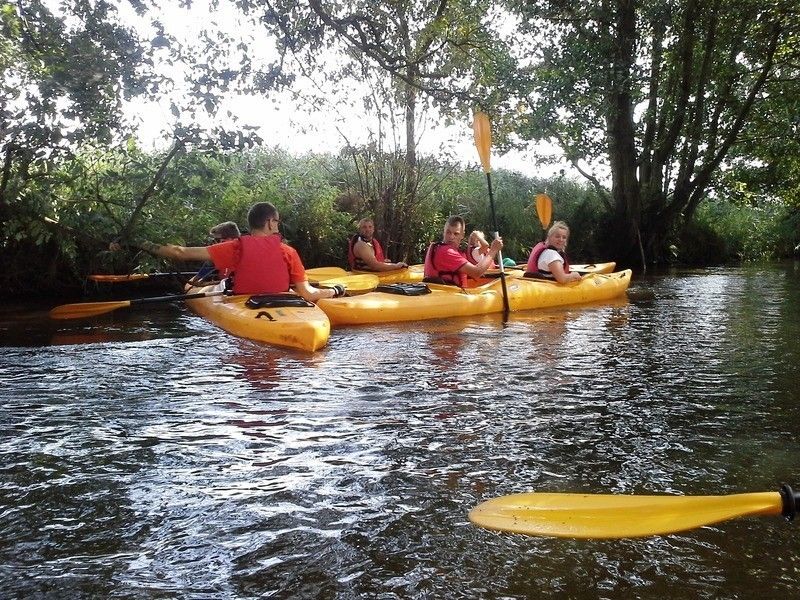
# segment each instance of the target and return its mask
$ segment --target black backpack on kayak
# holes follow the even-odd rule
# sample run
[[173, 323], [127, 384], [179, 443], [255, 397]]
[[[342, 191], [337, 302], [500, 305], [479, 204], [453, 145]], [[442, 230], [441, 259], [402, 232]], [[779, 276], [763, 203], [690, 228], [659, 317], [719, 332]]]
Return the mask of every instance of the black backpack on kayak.
[[265, 294], [261, 295], [252, 296], [245, 302], [245, 306], [252, 309], [290, 307], [312, 307], [316, 305], [297, 295], [277, 294]]

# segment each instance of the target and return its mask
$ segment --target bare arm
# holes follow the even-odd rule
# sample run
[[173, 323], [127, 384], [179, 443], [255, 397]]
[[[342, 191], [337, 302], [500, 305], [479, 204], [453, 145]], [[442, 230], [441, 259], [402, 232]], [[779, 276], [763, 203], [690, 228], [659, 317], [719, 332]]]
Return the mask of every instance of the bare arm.
[[381, 262], [376, 259], [374, 251], [370, 245], [359, 239], [354, 246], [353, 250], [354, 254], [358, 257], [368, 266], [370, 270], [377, 271], [386, 271], [406, 268], [408, 265], [402, 262], [395, 263], [389, 262]]
[[562, 283], [566, 283], [581, 280], [581, 275], [576, 272], [565, 273], [564, 269], [563, 262], [557, 260], [548, 264], [548, 269], [553, 275], [557, 282]]
[[[168, 244], [162, 245], [147, 241], [131, 245], [151, 254], [165, 258], [182, 261], [196, 261], [211, 260], [207, 247], [186, 247]], [[116, 242], [112, 242], [108, 248], [112, 251], [119, 251], [120, 245]]]
[[336, 296], [336, 291], [333, 289], [322, 289], [311, 286], [307, 280], [293, 284], [296, 292], [305, 299], [311, 302], [315, 302], [325, 298], [332, 298]]
[[212, 260], [207, 247], [185, 247], [171, 244], [161, 245], [150, 242], [143, 242], [140, 246], [142, 249], [152, 254], [178, 261], [191, 261]]
[[468, 262], [463, 265], [459, 270], [474, 279], [480, 278], [492, 265], [495, 258], [502, 248], [503, 244], [501, 238], [496, 238], [492, 243], [487, 254], [482, 257], [479, 263], [474, 265]]

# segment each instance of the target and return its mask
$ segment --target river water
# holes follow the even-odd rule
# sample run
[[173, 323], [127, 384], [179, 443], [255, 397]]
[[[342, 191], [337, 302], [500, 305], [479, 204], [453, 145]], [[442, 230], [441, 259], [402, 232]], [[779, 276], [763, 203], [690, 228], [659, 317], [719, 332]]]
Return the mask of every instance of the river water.
[[707, 598], [798, 597], [798, 525], [777, 517], [742, 518], [677, 534], [640, 539], [586, 541], [530, 537], [484, 530], [469, 524], [466, 513], [483, 499], [523, 491], [637, 494], [719, 494], [777, 490], [782, 481], [799, 486], [800, 263], [781, 266], [677, 271], [635, 279], [627, 297], [610, 303], [518, 314], [504, 324], [499, 316], [335, 331], [327, 348], [313, 355], [284, 351], [229, 336], [178, 305], [119, 311], [87, 321], [49, 323], [44, 310], [24, 312], [5, 306], [0, 313], [0, 597], [129, 598]]

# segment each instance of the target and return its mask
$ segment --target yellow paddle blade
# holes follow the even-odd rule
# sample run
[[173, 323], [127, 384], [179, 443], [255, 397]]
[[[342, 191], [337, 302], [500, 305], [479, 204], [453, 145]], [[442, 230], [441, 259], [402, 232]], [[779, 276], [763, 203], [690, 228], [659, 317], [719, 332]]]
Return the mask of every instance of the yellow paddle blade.
[[143, 273], [134, 273], [136, 274], [122, 275], [111, 275], [93, 274], [88, 276], [88, 279], [99, 282], [106, 282], [110, 283], [127, 282], [137, 281], [147, 279], [151, 276]]
[[373, 274], [356, 274], [354, 275], [348, 275], [340, 277], [332, 277], [319, 282], [320, 287], [330, 287], [334, 285], [343, 285], [346, 289], [348, 295], [358, 295], [372, 291], [380, 284], [380, 280], [378, 276]]
[[125, 300], [123, 301], [97, 302], [80, 303], [61, 305], [56, 307], [51, 310], [49, 314], [50, 318], [62, 320], [84, 318], [98, 315], [110, 312], [120, 308], [131, 306], [131, 300]]
[[182, 272], [165, 272], [143, 273], [134, 273], [122, 275], [92, 274], [88, 275], [88, 279], [96, 282], [113, 283], [125, 283], [155, 278], [190, 277], [196, 275], [196, 271], [184, 271]]
[[680, 532], [742, 516], [755, 515], [781, 515], [783, 503], [779, 492], [763, 492], [719, 496], [665, 496], [601, 495], [558, 493], [521, 493], [491, 499], [475, 507], [469, 514], [470, 521], [479, 526], [491, 529], [531, 535], [588, 539], [600, 539], [642, 537]]
[[545, 230], [549, 227], [552, 216], [552, 201], [548, 194], [537, 194], [535, 198], [536, 209], [540, 222]]
[[482, 166], [485, 173], [491, 173], [490, 159], [492, 138], [491, 137], [491, 128], [488, 116], [484, 113], [479, 111], [474, 114], [473, 129], [475, 145], [478, 151]]
[[312, 282], [320, 282], [330, 278], [346, 276], [350, 273], [344, 269], [337, 267], [318, 267], [316, 268], [306, 269], [305, 271], [309, 281]]

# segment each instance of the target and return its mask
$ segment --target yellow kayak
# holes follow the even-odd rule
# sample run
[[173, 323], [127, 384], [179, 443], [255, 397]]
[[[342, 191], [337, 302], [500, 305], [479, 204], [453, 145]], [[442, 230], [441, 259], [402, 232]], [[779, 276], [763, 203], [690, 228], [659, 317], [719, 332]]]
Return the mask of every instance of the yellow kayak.
[[314, 285], [321, 283], [333, 278], [351, 277], [357, 275], [362, 276], [376, 276], [382, 284], [402, 282], [420, 282], [423, 278], [423, 265], [412, 265], [404, 269], [396, 269], [388, 271], [373, 271], [359, 270], [347, 271], [338, 267], [319, 267], [306, 269], [306, 274], [310, 283]]
[[[279, 346], [292, 348], [313, 352], [325, 346], [330, 334], [330, 323], [325, 313], [314, 304], [308, 303], [295, 294], [285, 293], [260, 296], [241, 295], [229, 296], [216, 296], [190, 300], [186, 302], [191, 309], [217, 326], [234, 335]], [[207, 286], [198, 290], [202, 292], [215, 292], [218, 286]], [[263, 298], [262, 302], [249, 302], [256, 307], [252, 308], [246, 304], [252, 298]]]
[[354, 270], [351, 274], [371, 274], [377, 276], [382, 284], [394, 283], [421, 282], [423, 278], [423, 265], [412, 265], [407, 268], [380, 272], [372, 271], [366, 271]]
[[[570, 270], [585, 275], [594, 273], [597, 274], [608, 274], [613, 272], [616, 266], [616, 262], [610, 262], [600, 263], [580, 264], [570, 265]], [[523, 277], [527, 264], [519, 264], [512, 267], [506, 267], [505, 270], [509, 276], [518, 277]], [[499, 274], [499, 269], [489, 269], [486, 273], [490, 276]]]
[[583, 274], [595, 273], [602, 274], [608, 274], [613, 272], [616, 267], [616, 262], [610, 262], [602, 263], [580, 264], [570, 265], [570, 270], [576, 272]]
[[[376, 291], [358, 296], [321, 300], [318, 305], [328, 315], [332, 326], [354, 325], [460, 317], [503, 312], [502, 281], [498, 279], [480, 280], [477, 286], [465, 289], [454, 286], [431, 284], [425, 284], [430, 292], [419, 295], [406, 295], [384, 291]], [[592, 302], [610, 299], [625, 293], [630, 283], [632, 271], [627, 270], [610, 274], [589, 274], [577, 282], [562, 284], [543, 280], [506, 277], [510, 310], [516, 311]]]

